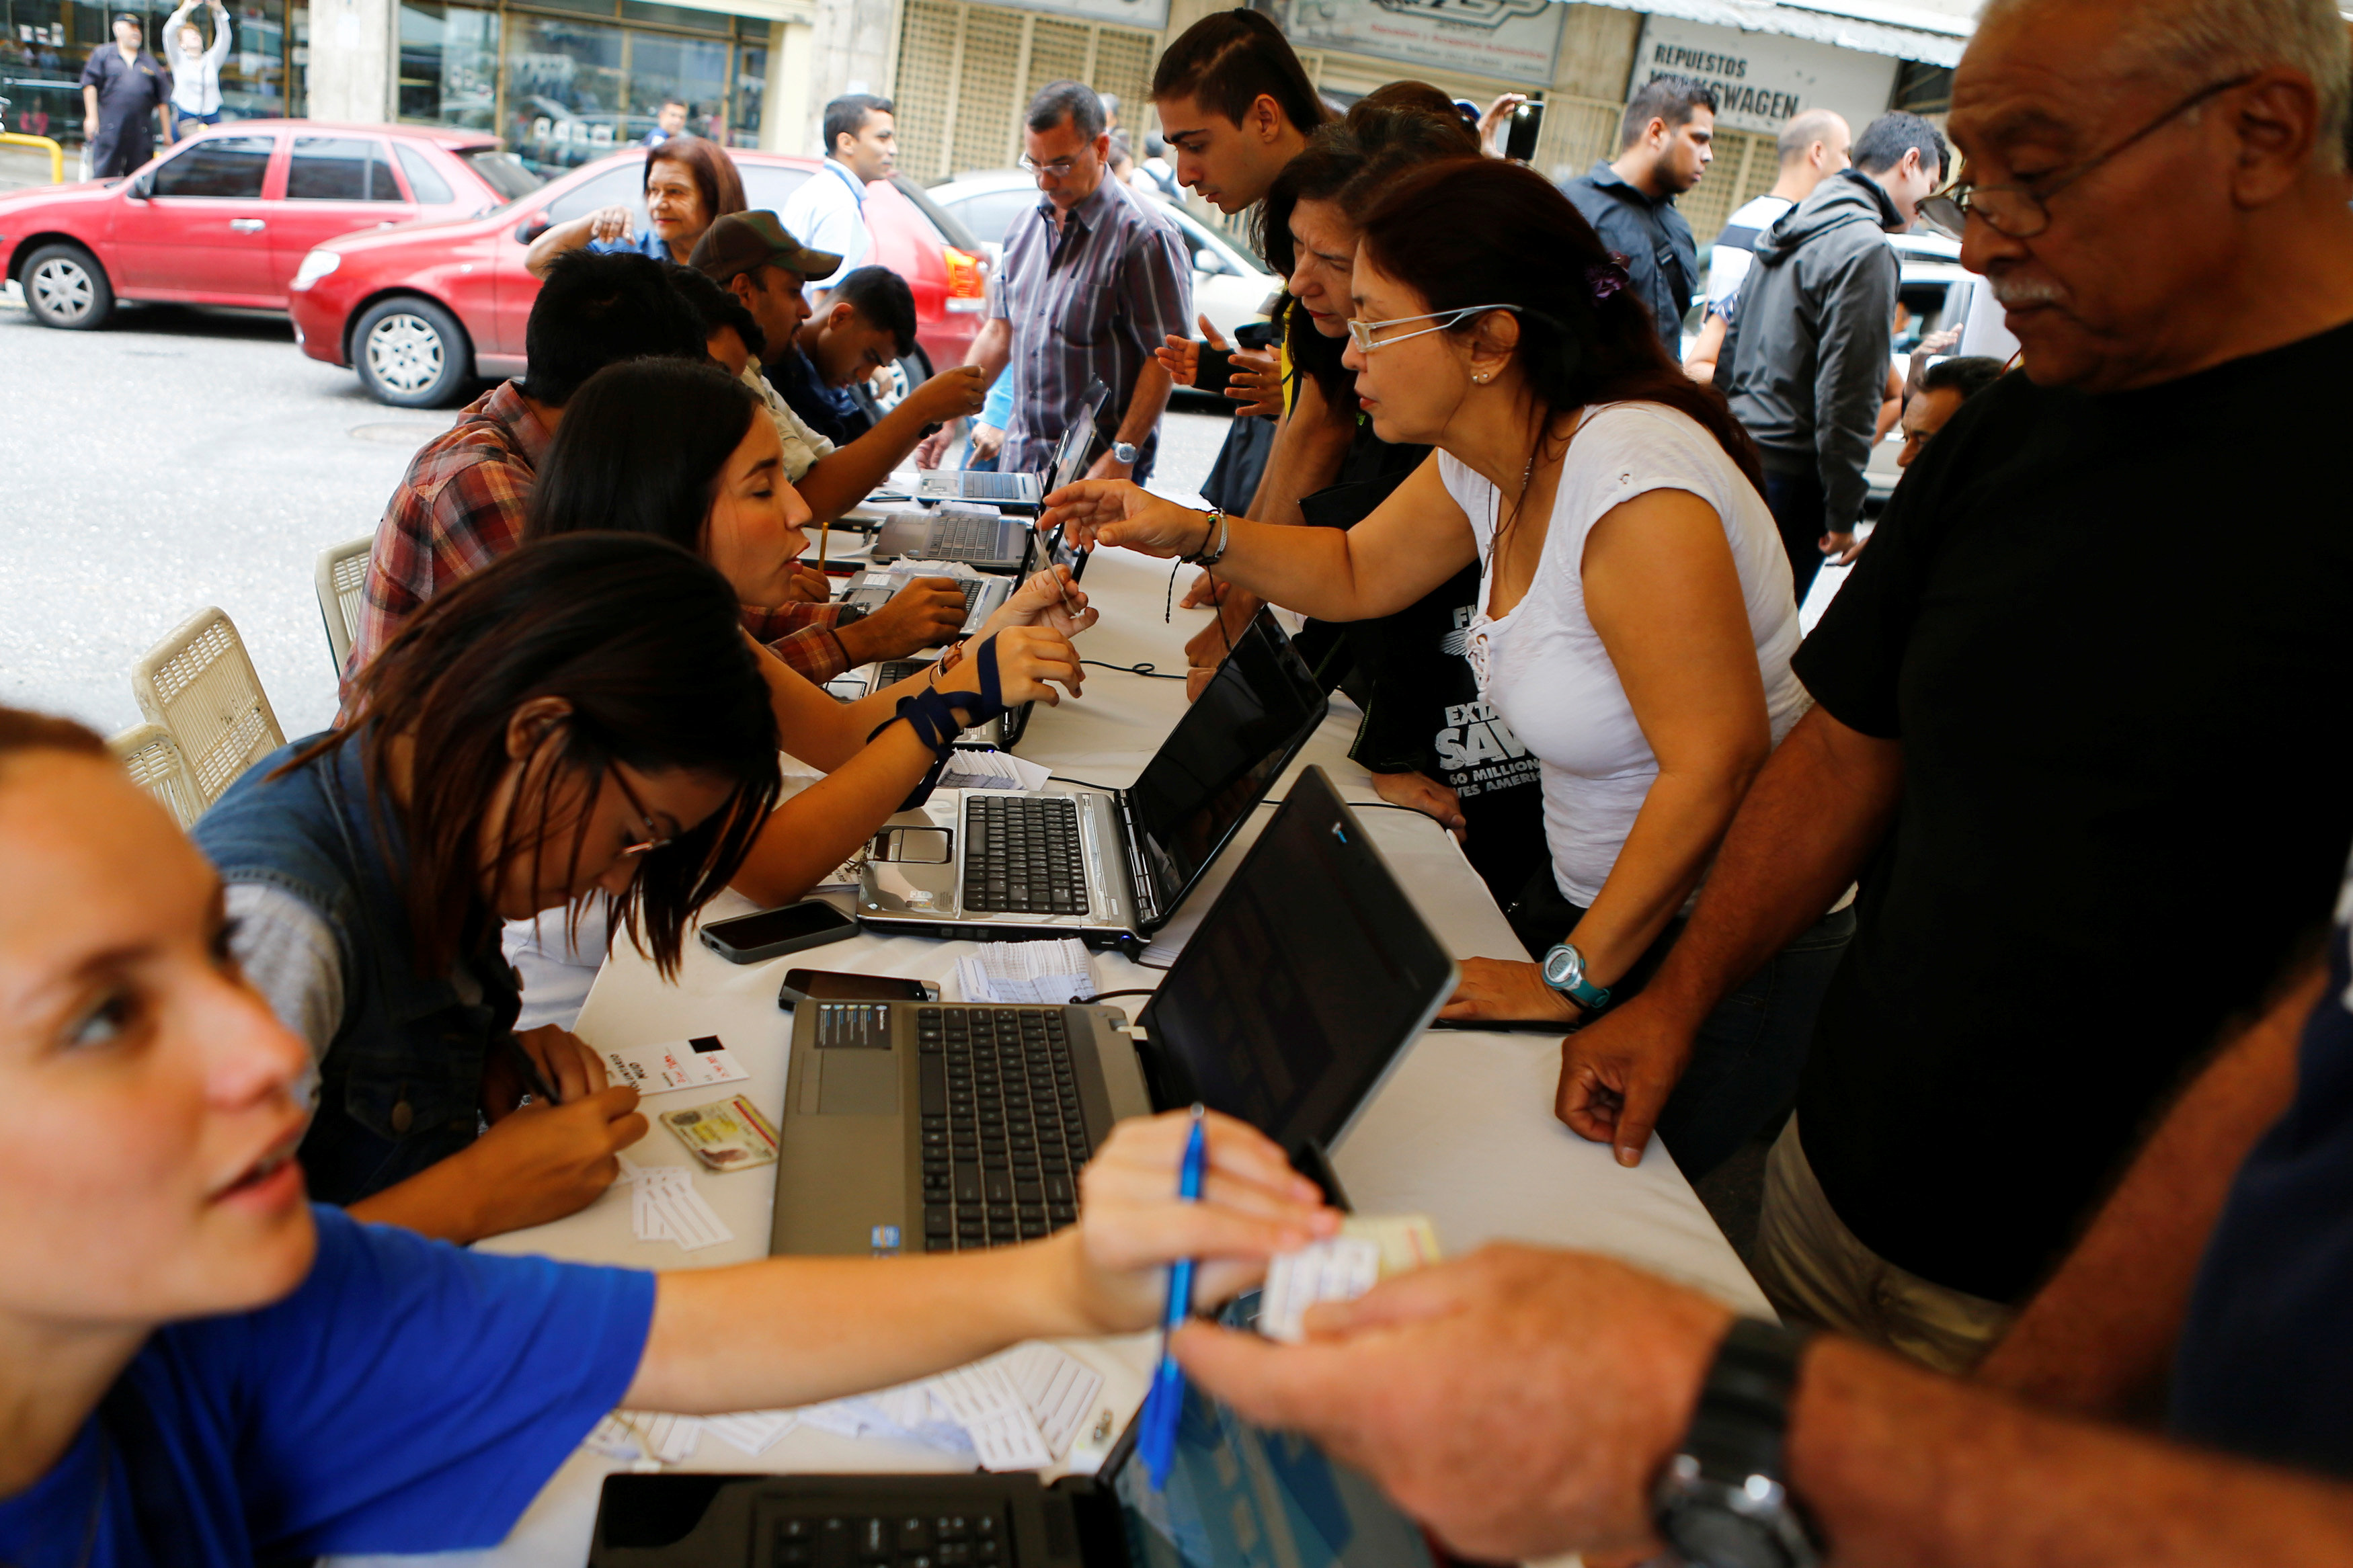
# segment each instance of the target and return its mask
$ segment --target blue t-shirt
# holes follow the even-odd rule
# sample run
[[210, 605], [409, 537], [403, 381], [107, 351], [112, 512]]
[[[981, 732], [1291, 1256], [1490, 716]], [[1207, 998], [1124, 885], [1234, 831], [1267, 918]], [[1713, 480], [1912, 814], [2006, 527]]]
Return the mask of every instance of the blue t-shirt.
[[668, 245], [649, 227], [639, 229], [630, 239], [611, 241], [591, 239], [586, 248], [597, 254], [637, 254], [662, 262], [674, 261]]
[[0, 1501], [0, 1560], [16, 1568], [76, 1568], [96, 1528], [90, 1568], [249, 1568], [256, 1562], [335, 1552], [421, 1552], [494, 1545], [599, 1416], [620, 1401], [637, 1371], [651, 1320], [655, 1277], [645, 1273], [473, 1253], [314, 1205], [321, 1246], [312, 1272], [289, 1299], [256, 1312], [174, 1324], [151, 1338], [58, 1465], [28, 1491]]
[[2353, 904], [2353, 868], [2331, 940], [2328, 988], [2306, 1021], [2300, 1046], [2298, 1090], [2289, 1110], [2247, 1157], [2208, 1247], [2176, 1356], [2170, 1426], [2182, 1437], [2247, 1456], [2353, 1478], [2353, 929], [2344, 922]]

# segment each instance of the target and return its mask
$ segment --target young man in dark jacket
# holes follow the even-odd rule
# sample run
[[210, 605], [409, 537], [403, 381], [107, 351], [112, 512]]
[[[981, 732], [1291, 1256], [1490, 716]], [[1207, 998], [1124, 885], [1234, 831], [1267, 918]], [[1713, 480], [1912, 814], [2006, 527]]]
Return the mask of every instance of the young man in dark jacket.
[[1796, 595], [1801, 605], [1825, 555], [1848, 555], [1867, 491], [1865, 470], [1889, 375], [1900, 261], [1885, 237], [1911, 226], [1920, 201], [1942, 185], [1948, 155], [1942, 133], [1917, 115], [1893, 110], [1872, 123], [1853, 145], [1854, 167], [1825, 179], [1756, 243], [1754, 264], [1730, 308], [1731, 326], [1717, 382], [1762, 451], [1767, 498], [1791, 563]]
[[1594, 228], [1605, 247], [1625, 258], [1635, 292], [1648, 305], [1670, 359], [1682, 363], [1681, 323], [1702, 282], [1693, 232], [1673, 200], [1698, 184], [1713, 157], [1712, 144], [1717, 100], [1707, 84], [1662, 75], [1644, 85], [1629, 103], [1621, 127], [1620, 152], [1614, 161], [1598, 162], [1587, 174], [1565, 183], [1561, 188]]

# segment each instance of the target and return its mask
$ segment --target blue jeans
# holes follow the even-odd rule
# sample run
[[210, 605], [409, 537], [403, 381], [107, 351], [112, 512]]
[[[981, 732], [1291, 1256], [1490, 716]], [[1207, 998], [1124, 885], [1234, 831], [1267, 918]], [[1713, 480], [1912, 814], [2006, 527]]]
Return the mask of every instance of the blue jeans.
[[198, 124], [212, 125], [219, 123], [222, 112], [217, 109], [206, 114], [196, 114], [174, 107], [173, 110], [174, 130], [172, 139], [174, 144], [193, 134], [192, 127]]
[[[1820, 1001], [1855, 930], [1852, 905], [1824, 917], [1723, 1000], [1703, 1024], [1683, 1076], [1662, 1112], [1655, 1129], [1686, 1178], [1695, 1180], [1720, 1164], [1793, 1103]], [[1533, 958], [1567, 938], [1586, 911], [1560, 896], [1549, 865], [1542, 867], [1505, 913]], [[1615, 1002], [1638, 994], [1662, 964], [1685, 923], [1677, 918], [1612, 988]]]

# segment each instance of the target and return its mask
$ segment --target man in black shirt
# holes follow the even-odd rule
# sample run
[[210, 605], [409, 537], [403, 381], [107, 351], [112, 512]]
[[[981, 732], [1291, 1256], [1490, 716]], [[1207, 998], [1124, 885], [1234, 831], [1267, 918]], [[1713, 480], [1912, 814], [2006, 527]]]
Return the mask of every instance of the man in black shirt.
[[872, 419], [849, 389], [868, 381], [877, 371], [915, 353], [917, 320], [911, 289], [904, 279], [882, 266], [858, 268], [831, 286], [825, 306], [807, 318], [764, 369], [771, 383], [805, 423], [839, 446], [846, 446], [871, 428]]
[[[1642, 996], [1567, 1041], [1559, 1111], [1632, 1163], [1710, 1006], [1861, 878], [1858, 933], [1823, 1005], [1794, 1121], [1769, 1168], [1757, 1271], [1781, 1307], [1951, 1367], [1972, 1362], [2068, 1244], [2162, 1100], [2328, 912], [2353, 827], [2347, 761], [2353, 720], [2353, 531], [2325, 454], [2343, 439], [2353, 324], [2353, 218], [2345, 203], [2345, 72], [2246, 61], [2242, 38], [2183, 45], [2216, 11], [2209, 0], [2152, 0], [2129, 47], [2055, 3], [2032, 7], [2049, 31], [2091, 28], [2084, 50], [2018, 47], [1978, 72], [1950, 121], [1973, 173], [1963, 259], [1993, 280], [2025, 366], [1963, 407], [1911, 469], [1868, 552], [1795, 665], [1819, 703], [1776, 752], [1745, 803], [1683, 940]], [[2329, 6], [2270, 0], [2317, 39], [2342, 26]]]
[[153, 115], [170, 98], [171, 76], [144, 47], [142, 23], [128, 12], [113, 19], [114, 44], [91, 49], [79, 79], [85, 107], [84, 132], [91, 179], [130, 174], [153, 156]]
[[1630, 101], [1622, 121], [1620, 151], [1614, 161], [1599, 161], [1587, 174], [1564, 183], [1561, 188], [1611, 251], [1623, 257], [1635, 292], [1647, 305], [1671, 360], [1682, 363], [1681, 323], [1701, 284], [1694, 233], [1673, 201], [1699, 183], [1712, 160], [1716, 97], [1705, 83], [1662, 75], [1646, 83]]

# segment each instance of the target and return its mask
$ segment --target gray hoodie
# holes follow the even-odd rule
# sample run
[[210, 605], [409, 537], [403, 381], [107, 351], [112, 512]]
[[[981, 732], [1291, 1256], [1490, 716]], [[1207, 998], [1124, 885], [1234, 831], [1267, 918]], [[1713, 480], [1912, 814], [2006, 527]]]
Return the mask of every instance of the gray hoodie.
[[1889, 373], [1900, 261], [1886, 234], [1902, 226], [1900, 216], [1884, 191], [1866, 175], [1850, 169], [1821, 182], [1809, 197], [1776, 222], [1755, 245], [1755, 262], [1736, 298], [1719, 384], [1771, 468], [1788, 471], [1816, 467], [1825, 496], [1825, 531], [1850, 532], [1861, 516], [1867, 491], [1865, 470]]

